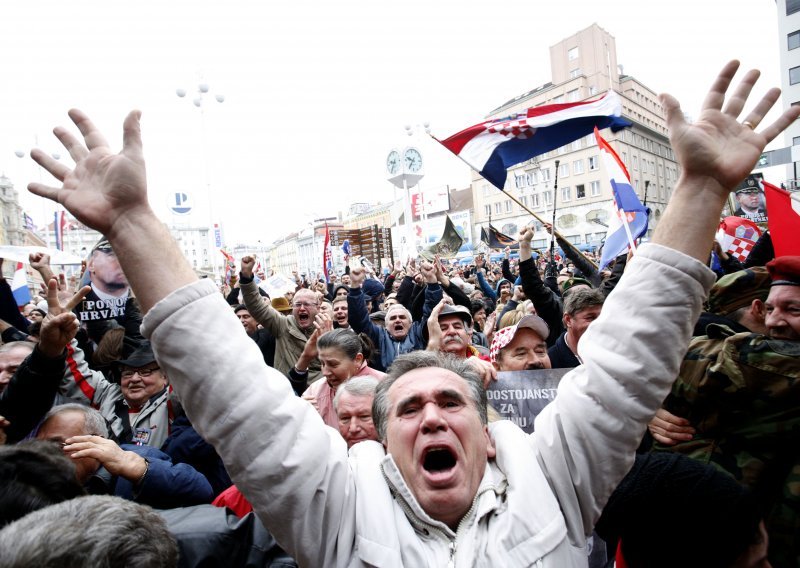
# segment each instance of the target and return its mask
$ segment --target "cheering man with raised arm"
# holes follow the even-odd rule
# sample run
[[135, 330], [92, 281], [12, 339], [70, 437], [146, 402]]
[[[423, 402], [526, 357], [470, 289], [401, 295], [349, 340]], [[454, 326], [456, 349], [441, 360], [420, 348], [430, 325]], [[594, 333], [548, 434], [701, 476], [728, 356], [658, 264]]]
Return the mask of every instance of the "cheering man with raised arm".
[[779, 97], [778, 89], [770, 90], [741, 123], [737, 121], [759, 72], [748, 72], [726, 102], [724, 98], [739, 64], [731, 61], [717, 77], [694, 124], [687, 123], [676, 99], [663, 95], [672, 144], [683, 172], [651, 243], [641, 246], [599, 317], [582, 337], [579, 350], [583, 364], [561, 379], [558, 397], [538, 416], [534, 434], [528, 435], [506, 420], [486, 426], [486, 397], [479, 378], [467, 363], [427, 351], [399, 356], [376, 392], [373, 418], [381, 442], [363, 441], [349, 452], [337, 431], [325, 428], [314, 408], [294, 396], [283, 376], [266, 366], [257, 347], [240, 330], [241, 325], [211, 281], [198, 281], [167, 230], [148, 206], [138, 111], [125, 118], [123, 151], [116, 156], [85, 113], [69, 112], [84, 138], [85, 145], [61, 127], [54, 131], [77, 164], [73, 170], [37, 149], [33, 158], [64, 184], [60, 189], [31, 183], [30, 191], [60, 202], [81, 221], [105, 234], [118, 254], [124, 270], [147, 315], [142, 328], [198, 431], [218, 449], [233, 479], [281, 545], [304, 566], [586, 566], [585, 542], [609, 495], [629, 469], [645, 427], [669, 391], [713, 276], [704, 264], [726, 196], [751, 170], [766, 144], [800, 115], [800, 107], [790, 107], [770, 127], [754, 130]]

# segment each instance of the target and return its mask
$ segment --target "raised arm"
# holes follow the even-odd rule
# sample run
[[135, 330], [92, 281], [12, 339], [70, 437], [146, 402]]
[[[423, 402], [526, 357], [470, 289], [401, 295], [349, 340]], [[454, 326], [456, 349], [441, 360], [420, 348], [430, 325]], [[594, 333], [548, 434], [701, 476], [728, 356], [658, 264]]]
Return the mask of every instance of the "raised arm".
[[[773, 88], [755, 107], [742, 124], [736, 121], [759, 73], [748, 72], [723, 108], [724, 98], [739, 63], [731, 61], [715, 80], [696, 123], [687, 124], [676, 100], [668, 95], [662, 96], [670, 128], [670, 141], [683, 168], [681, 177], [651, 244], [642, 245], [630, 262], [617, 288], [610, 294], [598, 319], [587, 329], [578, 347], [583, 364], [561, 380], [558, 397], [537, 417], [535, 443], [575, 539], [590, 532], [608, 496], [631, 465], [635, 450], [647, 426], [671, 388], [691, 337], [692, 329], [714, 276], [704, 265], [726, 196], [754, 166], [765, 145], [800, 114], [800, 107], [787, 109], [776, 122], [759, 133], [754, 131], [779, 94]], [[583, 520], [580, 526], [571, 523], [576, 517]]]

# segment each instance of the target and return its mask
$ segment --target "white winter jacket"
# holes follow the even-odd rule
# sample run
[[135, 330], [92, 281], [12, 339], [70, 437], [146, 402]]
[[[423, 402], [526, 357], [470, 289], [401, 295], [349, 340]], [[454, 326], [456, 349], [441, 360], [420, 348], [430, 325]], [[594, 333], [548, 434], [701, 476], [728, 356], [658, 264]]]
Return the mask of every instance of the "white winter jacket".
[[635, 451], [646, 425], [670, 390], [713, 275], [702, 263], [664, 247], [645, 245], [638, 250], [616, 290], [607, 299], [602, 314], [586, 332], [579, 347], [584, 364], [561, 379], [558, 396], [537, 418], [534, 435], [527, 435], [507, 421], [490, 426], [498, 456], [489, 462], [473, 505], [456, 532], [424, 514], [391, 459], [377, 442], [363, 442], [349, 452], [339, 433], [325, 426], [312, 406], [294, 396], [286, 378], [264, 364], [261, 354], [211, 282], [202, 281], [186, 286], [158, 303], [145, 318], [142, 330], [152, 341], [159, 364], [165, 368], [195, 427], [220, 453], [232, 478], [281, 545], [305, 567], [531, 566], [554, 567], [586, 566], [585, 541], [610, 494], [632, 465]]

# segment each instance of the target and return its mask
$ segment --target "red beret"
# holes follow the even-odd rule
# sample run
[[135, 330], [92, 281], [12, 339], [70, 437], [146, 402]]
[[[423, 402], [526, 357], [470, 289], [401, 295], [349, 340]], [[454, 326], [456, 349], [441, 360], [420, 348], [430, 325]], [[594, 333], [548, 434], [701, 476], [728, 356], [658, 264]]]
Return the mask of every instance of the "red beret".
[[800, 256], [783, 256], [770, 261], [766, 266], [772, 280], [772, 286], [781, 285], [791, 285], [800, 286]]

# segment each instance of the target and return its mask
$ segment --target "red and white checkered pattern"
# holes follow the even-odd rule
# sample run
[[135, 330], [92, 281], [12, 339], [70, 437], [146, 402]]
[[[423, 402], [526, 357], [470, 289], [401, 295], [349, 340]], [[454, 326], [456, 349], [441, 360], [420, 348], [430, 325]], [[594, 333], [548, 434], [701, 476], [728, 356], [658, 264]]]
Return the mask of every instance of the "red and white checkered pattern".
[[510, 138], [515, 138], [524, 139], [531, 138], [535, 133], [536, 129], [529, 126], [526, 120], [514, 120], [502, 122], [498, 122], [486, 125], [487, 132], [493, 133], [497, 133]]
[[754, 245], [754, 242], [746, 239], [734, 238], [728, 248], [727, 253], [732, 255], [737, 258], [740, 262], [744, 262], [750, 253]]

